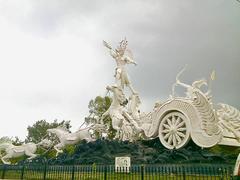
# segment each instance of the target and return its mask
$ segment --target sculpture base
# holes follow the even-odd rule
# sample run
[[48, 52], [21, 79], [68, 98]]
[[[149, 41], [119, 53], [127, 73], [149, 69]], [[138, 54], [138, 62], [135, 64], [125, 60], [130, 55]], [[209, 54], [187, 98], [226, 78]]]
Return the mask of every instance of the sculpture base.
[[[114, 164], [115, 157], [123, 156], [127, 156], [131, 157], [131, 164], [158, 164], [165, 163], [163, 164], [182, 163], [215, 163], [213, 164], [222, 163], [235, 163], [239, 151], [236, 149], [236, 154], [232, 153], [232, 155], [226, 152], [233, 152], [232, 148], [226, 151], [225, 147], [217, 146], [213, 148], [209, 149], [203, 149], [199, 147], [190, 141], [187, 146], [178, 150], [169, 150], [163, 147], [158, 139], [154, 139], [146, 141], [143, 140], [132, 143], [126, 141], [122, 142], [114, 140], [98, 140], [94, 142], [87, 143], [84, 141], [74, 146], [70, 146], [65, 149], [63, 153], [56, 157], [48, 159], [48, 164], [94, 164]], [[41, 162], [44, 156], [40, 157], [34, 160], [34, 162]]]

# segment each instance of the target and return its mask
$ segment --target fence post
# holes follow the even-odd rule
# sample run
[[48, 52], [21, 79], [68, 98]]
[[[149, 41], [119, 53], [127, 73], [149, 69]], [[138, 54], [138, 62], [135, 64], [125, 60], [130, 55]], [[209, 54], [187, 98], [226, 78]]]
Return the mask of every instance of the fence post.
[[75, 168], [73, 164], [72, 169], [72, 175], [71, 179], [74, 180], [74, 178]]
[[187, 179], [186, 178], [186, 174], [184, 166], [182, 166], [183, 176], [183, 180]]
[[3, 170], [1, 179], [4, 179], [5, 177], [6, 165], [4, 163], [3, 168]]
[[141, 173], [141, 180], [144, 180], [144, 166], [142, 164], [140, 169]]
[[104, 180], [107, 180], [107, 167], [108, 166], [104, 165]]
[[24, 162], [21, 170], [21, 178], [19, 179], [23, 179], [24, 175], [25, 165]]
[[45, 160], [44, 169], [43, 176], [43, 180], [46, 180], [47, 166], [47, 162]]
[[221, 176], [221, 180], [224, 180], [224, 167], [222, 167], [220, 168]]

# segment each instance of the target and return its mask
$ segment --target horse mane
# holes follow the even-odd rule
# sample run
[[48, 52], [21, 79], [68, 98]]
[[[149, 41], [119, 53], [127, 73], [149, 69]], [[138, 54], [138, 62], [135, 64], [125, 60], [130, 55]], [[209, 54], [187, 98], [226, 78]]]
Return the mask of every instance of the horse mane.
[[122, 98], [126, 99], [122, 89], [118, 87], [114, 88], [116, 96], [119, 102], [123, 101], [122, 100]]
[[117, 87], [115, 87], [115, 88], [118, 94], [119, 93], [120, 95], [124, 95], [123, 90], [121, 88]]
[[141, 103], [141, 101], [138, 95], [134, 94], [130, 96], [130, 101], [129, 108], [132, 112], [133, 111], [135, 107], [136, 109]]
[[64, 126], [59, 126], [55, 128], [58, 129], [59, 129], [63, 131], [67, 131], [68, 133], [68, 129]]
[[59, 126], [54, 129], [57, 129], [63, 131], [67, 133], [69, 133], [69, 131], [66, 127], [60, 126]]

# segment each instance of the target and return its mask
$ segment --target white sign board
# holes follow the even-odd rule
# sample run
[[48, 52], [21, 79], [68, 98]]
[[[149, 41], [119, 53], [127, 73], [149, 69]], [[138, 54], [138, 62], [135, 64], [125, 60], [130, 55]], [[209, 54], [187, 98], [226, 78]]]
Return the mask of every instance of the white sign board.
[[115, 157], [115, 172], [123, 172], [127, 173], [125, 172], [129, 173], [130, 171], [131, 162], [130, 161], [130, 157]]

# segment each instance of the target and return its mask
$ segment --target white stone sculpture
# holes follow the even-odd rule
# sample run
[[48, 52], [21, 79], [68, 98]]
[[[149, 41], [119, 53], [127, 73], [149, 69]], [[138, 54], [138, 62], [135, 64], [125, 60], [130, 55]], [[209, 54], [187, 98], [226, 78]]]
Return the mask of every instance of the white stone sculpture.
[[131, 51], [127, 49], [127, 45], [128, 43], [126, 39], [125, 39], [121, 41], [119, 46], [114, 50], [113, 49], [106, 41], [103, 41], [104, 46], [108, 48], [110, 51], [110, 55], [115, 59], [117, 66], [115, 70], [115, 74], [116, 82], [117, 86], [122, 88], [123, 90], [125, 86], [128, 86], [130, 89], [132, 93], [136, 93], [129, 79], [129, 77], [125, 67], [126, 64], [133, 64], [137, 65], [133, 58], [131, 54]]
[[[36, 154], [35, 154], [38, 147], [39, 146], [50, 147], [50, 145], [51, 145], [49, 141], [45, 139], [37, 144], [33, 143], [28, 143], [16, 146], [14, 145], [10, 142], [5, 142], [0, 144], [0, 155], [1, 159], [4, 164], [11, 164], [8, 160], [12, 158], [20, 157], [24, 155], [29, 156], [28, 160], [30, 160], [36, 157], [38, 155]], [[3, 156], [1, 155], [1, 151], [4, 151], [5, 153], [5, 155]]]
[[[211, 84], [215, 77], [215, 72], [213, 71], [208, 81], [204, 79], [195, 81], [190, 85], [180, 81], [180, 75], [185, 71], [186, 67], [179, 72], [176, 77], [176, 81], [172, 87], [172, 93], [168, 100], [155, 103], [154, 107], [152, 112], [146, 113], [140, 111], [140, 106], [141, 102], [139, 94], [134, 89], [131, 83], [125, 66], [128, 64], [137, 64], [133, 59], [131, 51], [127, 49], [127, 42], [125, 38], [115, 50], [106, 42], [103, 41], [105, 47], [110, 50], [110, 55], [115, 59], [117, 66], [115, 70], [115, 84], [106, 88], [112, 95], [112, 101], [109, 109], [105, 112], [97, 123], [73, 133], [68, 132], [66, 129], [60, 127], [46, 130], [57, 136], [59, 143], [53, 146], [57, 152], [56, 157], [66, 145], [75, 144], [84, 139], [88, 142], [95, 140], [89, 131], [94, 130], [102, 133], [106, 132], [107, 128], [103, 123], [103, 119], [109, 115], [112, 121], [113, 129], [117, 130], [116, 138], [123, 141], [127, 140], [132, 142], [140, 138], [149, 139], [159, 138], [164, 147], [171, 149], [178, 149], [184, 147], [190, 139], [197, 145], [204, 148], [212, 147], [217, 144], [240, 147], [240, 111], [232, 106], [222, 103], [216, 108], [212, 101], [211, 90]], [[11, 142], [4, 142], [0, 144], [0, 155], [1, 159], [4, 164], [10, 164], [8, 159], [25, 155], [29, 156], [28, 160], [37, 157], [35, 153], [39, 145], [46, 148], [52, 147], [54, 143], [48, 139], [44, 139], [38, 143], [29, 143], [18, 146], [13, 145]], [[177, 86], [186, 87], [186, 96], [177, 96], [175, 91]], [[127, 99], [124, 93], [126, 85], [132, 93], [128, 99]], [[5, 151], [6, 154], [2, 157], [1, 151]], [[202, 88], [203, 86], [208, 87], [207, 91]]]
[[[108, 91], [113, 92], [113, 100], [111, 105], [109, 109], [103, 114], [102, 119], [109, 115], [112, 120], [112, 126], [117, 132], [116, 138], [122, 140], [127, 140], [132, 141], [137, 139], [140, 131], [143, 131], [139, 128], [139, 124], [140, 115], [139, 106], [141, 102], [138, 94], [133, 88], [126, 70], [126, 64], [136, 64], [133, 59], [132, 53], [127, 47], [128, 41], [125, 39], [120, 42], [119, 47], [114, 50], [107, 42], [103, 41], [105, 47], [107, 47], [110, 51], [110, 55], [115, 59], [117, 66], [115, 70], [115, 79], [116, 84], [112, 86], [107, 87]], [[124, 94], [125, 86], [128, 86], [132, 93], [131, 97], [130, 95], [128, 106], [125, 106], [127, 101]]]
[[[141, 102], [139, 96], [128, 81], [128, 76], [124, 68], [126, 63], [121, 64], [121, 62], [128, 61], [123, 58], [127, 43], [126, 41], [122, 41], [119, 48], [115, 51], [104, 41], [105, 46], [110, 49], [110, 52], [117, 62], [116, 85], [108, 88], [113, 94], [113, 101], [109, 109], [103, 116], [110, 115], [113, 124], [113, 128], [118, 131], [119, 140], [127, 140], [132, 141], [137, 140], [140, 136], [146, 139], [150, 139], [158, 137], [164, 146], [169, 149], [178, 149], [186, 145], [191, 138], [199, 147], [211, 147], [217, 144], [240, 146], [240, 128], [239, 111], [231, 106], [222, 104], [220, 109], [216, 110], [212, 101], [211, 92], [211, 83], [215, 78], [215, 72], [213, 71], [208, 81], [204, 79], [196, 81], [189, 85], [180, 81], [180, 75], [185, 71], [186, 67], [178, 73], [176, 77], [176, 81], [173, 85], [171, 98], [164, 102], [156, 102], [153, 111], [149, 113], [141, 113], [139, 106]], [[124, 85], [130, 85], [132, 92], [127, 105], [123, 106], [124, 98]], [[186, 96], [177, 96], [175, 92], [175, 86], [181, 86], [186, 88]], [[202, 88], [204, 86], [209, 89], [204, 91]], [[127, 80], [125, 84], [124, 78], [126, 77]]]
[[112, 126], [117, 132], [116, 138], [121, 139], [120, 134], [121, 134], [121, 130], [123, 123], [124, 119], [125, 119], [123, 115], [123, 105], [126, 100], [125, 96], [123, 93], [122, 89], [116, 85], [112, 85], [114, 86], [107, 86], [106, 89], [111, 92], [113, 93], [112, 102], [108, 110], [102, 115], [101, 122], [103, 122], [103, 119], [108, 115], [111, 117], [112, 121]]
[[140, 122], [140, 107], [141, 101], [139, 96], [136, 92], [135, 94], [132, 94], [129, 99], [128, 108], [127, 113], [128, 111], [129, 115], [131, 115], [134, 120], [137, 121], [138, 125]]
[[218, 144], [230, 145], [235, 146], [239, 146], [240, 140], [240, 111], [237, 109], [229, 105], [221, 103], [218, 104], [219, 107], [216, 112], [219, 120], [219, 124], [222, 129], [223, 133], [223, 137], [220, 143]]
[[[203, 79], [197, 80], [192, 83], [192, 85], [189, 85], [180, 81], [179, 79], [181, 74], [186, 70], [186, 66], [177, 74], [176, 78], [176, 82], [173, 84], [172, 89], [172, 97], [175, 97], [175, 87], [177, 86], [181, 86], [185, 88], [186, 88], [186, 97], [189, 98], [194, 98], [193, 91], [194, 93], [195, 89], [201, 90], [202, 86], [208, 86], [208, 84], [207, 80]], [[206, 97], [208, 97], [209, 101], [211, 96], [209, 95], [211, 91], [210, 92], [210, 88], [206, 93], [204, 93]]]
[[38, 145], [44, 148], [48, 148], [52, 146], [53, 146], [53, 142], [51, 140], [44, 138], [46, 139], [42, 139], [37, 145]]
[[62, 148], [63, 149], [66, 145], [71, 145], [76, 144], [81, 140], [87, 140], [85, 141], [90, 142], [96, 140], [92, 138], [88, 128], [81, 129], [73, 133], [68, 132], [66, 129], [59, 127], [58, 128], [48, 129], [47, 132], [50, 133], [55, 134], [59, 140], [59, 143], [54, 146], [54, 149], [57, 151], [56, 156], [58, 156], [58, 154], [63, 152]]
[[11, 143], [2, 143], [0, 146], [0, 150], [2, 150], [6, 152], [6, 155], [1, 158], [1, 159], [4, 164], [11, 164], [8, 160], [8, 159], [13, 158], [19, 157], [24, 155], [29, 156], [29, 160], [34, 158], [38, 155], [34, 154], [35, 153], [37, 149], [37, 145], [33, 143], [29, 143], [18, 146], [16, 146]]
[[128, 141], [133, 142], [133, 141], [138, 139], [137, 134], [136, 136], [136, 131], [134, 129], [132, 124], [124, 118], [123, 121], [121, 129], [121, 133], [120, 140], [124, 141]]
[[101, 133], [107, 133], [108, 130], [106, 125], [102, 124], [93, 124], [89, 126], [89, 130], [94, 130], [92, 131], [96, 132], [103, 134]]
[[[194, 143], [201, 147], [211, 147], [217, 144], [236, 146], [240, 146], [239, 140], [240, 134], [240, 119], [239, 110], [228, 105], [220, 104], [221, 108], [215, 111], [211, 98], [210, 91], [204, 92], [200, 88], [208, 83], [205, 80], [195, 81], [190, 85], [183, 83], [179, 80], [179, 75], [178, 73], [174, 86], [179, 85], [185, 87], [187, 96], [185, 97], [176, 97], [174, 91], [173, 89], [173, 96], [168, 100], [155, 107], [154, 110], [148, 118], [148, 123], [141, 127], [148, 138], [154, 138], [158, 137], [164, 146], [169, 149], [178, 149], [186, 145], [191, 138], [194, 142]], [[213, 72], [210, 79], [213, 80]]]

